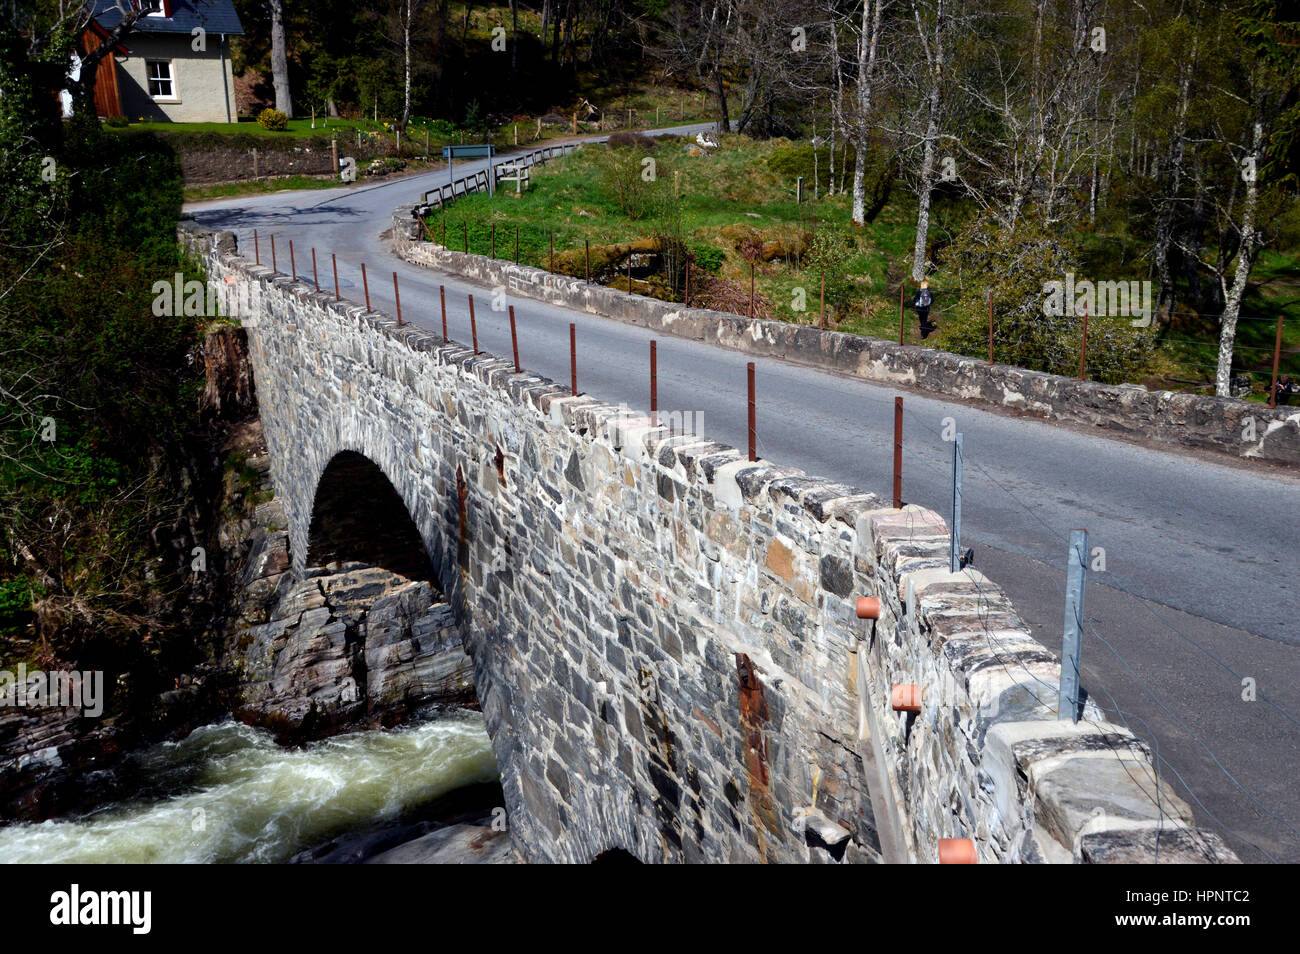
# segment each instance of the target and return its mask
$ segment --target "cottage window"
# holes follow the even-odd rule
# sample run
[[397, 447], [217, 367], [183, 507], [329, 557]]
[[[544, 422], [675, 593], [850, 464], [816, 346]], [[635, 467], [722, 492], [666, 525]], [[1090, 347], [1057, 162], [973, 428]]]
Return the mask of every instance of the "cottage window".
[[149, 93], [152, 98], [170, 99], [175, 98], [175, 88], [171, 62], [163, 60], [147, 60], [146, 65]]

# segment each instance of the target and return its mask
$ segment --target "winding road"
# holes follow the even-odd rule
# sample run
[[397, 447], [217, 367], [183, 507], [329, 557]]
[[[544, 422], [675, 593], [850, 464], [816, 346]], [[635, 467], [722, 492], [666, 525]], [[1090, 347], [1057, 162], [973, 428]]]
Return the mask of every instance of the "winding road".
[[[964, 543], [974, 548], [976, 566], [1004, 587], [1038, 639], [1060, 650], [1068, 530], [1086, 526], [1092, 546], [1105, 548], [1106, 571], [1089, 575], [1082, 656], [1084, 688], [1112, 721], [1124, 722], [1151, 745], [1174, 789], [1194, 807], [1200, 825], [1219, 831], [1245, 861], [1300, 862], [1300, 630], [1297, 579], [1300, 566], [1300, 472], [1235, 461], [1214, 454], [1122, 440], [1093, 429], [1055, 424], [986, 407], [878, 385], [773, 359], [757, 359], [759, 453], [764, 458], [890, 496], [893, 398], [905, 394], [904, 498], [950, 515], [951, 445], [940, 438], [943, 418], [952, 417], [965, 440]], [[392, 271], [400, 278], [403, 318], [426, 328], [439, 327], [439, 284], [445, 285], [452, 338], [469, 342], [467, 294], [474, 293], [480, 348], [509, 356], [509, 320], [488, 307], [489, 288], [398, 260], [386, 237], [395, 207], [448, 180], [446, 169], [373, 185], [234, 198], [186, 206], [200, 223], [237, 232], [243, 252], [252, 258], [252, 230], [258, 230], [267, 264], [269, 235], [277, 237], [280, 270], [288, 270], [287, 241], [294, 240], [299, 274], [310, 278], [310, 248], [317, 250], [323, 284], [329, 282], [330, 252], [337, 255], [342, 296], [362, 301], [360, 262], [367, 263], [373, 307], [393, 313]], [[569, 322], [577, 323], [579, 388], [605, 400], [648, 407], [648, 330], [529, 299], [510, 298], [517, 311], [522, 364], [559, 382], [569, 379]], [[658, 337], [660, 410], [702, 413], [704, 433], [731, 446], [746, 447], [746, 355], [690, 340]], [[458, 178], [485, 163], [459, 161]]]

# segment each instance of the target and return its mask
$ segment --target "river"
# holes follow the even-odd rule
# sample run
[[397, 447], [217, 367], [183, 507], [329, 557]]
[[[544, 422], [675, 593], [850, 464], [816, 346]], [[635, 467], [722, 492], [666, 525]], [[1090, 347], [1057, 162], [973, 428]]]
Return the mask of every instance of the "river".
[[0, 827], [0, 860], [9, 863], [176, 863], [285, 862], [298, 852], [350, 831], [360, 831], [403, 816], [461, 787], [496, 781], [498, 772], [481, 714], [462, 710], [396, 729], [355, 731], [298, 748], [283, 748], [267, 731], [228, 721], [199, 727], [181, 741], [160, 743], [131, 756], [117, 774], [130, 777], [130, 795], [83, 816]]

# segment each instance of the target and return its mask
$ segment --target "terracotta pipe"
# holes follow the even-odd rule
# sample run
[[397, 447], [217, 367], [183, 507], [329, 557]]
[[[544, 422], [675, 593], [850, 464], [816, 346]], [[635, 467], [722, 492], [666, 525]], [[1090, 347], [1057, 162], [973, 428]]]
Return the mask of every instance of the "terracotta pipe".
[[865, 619], [878, 620], [880, 616], [880, 612], [881, 604], [879, 599], [874, 597], [859, 597], [856, 604], [856, 614], [859, 619]]
[[892, 688], [891, 697], [892, 710], [897, 711], [917, 713], [921, 711], [921, 690], [919, 686], [912, 684], [895, 684]]
[[940, 839], [938, 844], [939, 864], [977, 864], [978, 862], [975, 846], [971, 839]]

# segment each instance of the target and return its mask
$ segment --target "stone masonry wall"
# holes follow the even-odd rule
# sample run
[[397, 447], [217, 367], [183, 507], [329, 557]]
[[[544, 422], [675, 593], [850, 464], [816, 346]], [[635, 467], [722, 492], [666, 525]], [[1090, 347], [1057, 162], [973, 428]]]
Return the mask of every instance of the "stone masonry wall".
[[1217, 397], [1148, 390], [1134, 385], [1112, 386], [980, 361], [942, 351], [774, 320], [754, 319], [635, 295], [528, 266], [452, 250], [422, 239], [413, 204], [396, 209], [392, 234], [395, 251], [406, 260], [506, 288], [512, 294], [558, 304], [672, 334], [759, 356], [775, 357], [895, 386], [912, 386], [935, 393], [997, 405], [1051, 419], [1098, 426], [1136, 438], [1210, 449], [1236, 456], [1300, 464], [1300, 408], [1276, 408]]
[[[285, 507], [294, 566], [302, 567], [318, 479], [333, 456], [346, 449], [366, 456], [390, 479], [418, 528], [461, 625], [505, 789], [513, 842], [529, 861], [585, 861], [618, 847], [645, 861], [935, 861], [938, 838], [971, 838], [982, 861], [1148, 860], [1156, 828], [1149, 753], [1137, 739], [1091, 712], [1077, 726], [1054, 718], [1058, 663], [1026, 630], [1001, 592], [976, 572], [946, 572], [947, 529], [938, 514], [915, 506], [893, 511], [872, 496], [696, 438], [678, 436], [546, 380], [331, 297], [236, 256], [230, 233], [213, 234], [186, 223], [181, 235], [205, 255], [212, 283], [240, 295], [277, 492]], [[1188, 808], [1164, 790], [1160, 860], [1232, 860], [1217, 838], [1188, 827]], [[900, 681], [922, 686], [924, 711], [907, 716], [890, 709], [889, 688]], [[875, 624], [855, 618], [858, 595], [878, 595], [884, 608]]]

